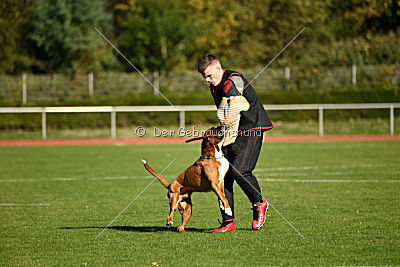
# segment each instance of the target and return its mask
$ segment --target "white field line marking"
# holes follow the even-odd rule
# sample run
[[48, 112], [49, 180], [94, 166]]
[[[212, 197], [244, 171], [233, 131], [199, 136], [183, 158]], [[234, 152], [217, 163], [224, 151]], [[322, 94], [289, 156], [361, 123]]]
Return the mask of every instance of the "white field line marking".
[[[99, 234], [94, 238], [97, 239], [113, 222], [131, 205], [148, 187], [157, 179], [156, 176], [139, 194], [118, 214]], [[175, 157], [159, 174], [161, 175], [176, 159]]]
[[123, 57], [142, 77], [160, 94], [168, 103], [176, 109], [177, 109], [161, 92], [138, 70], [136, 66], [131, 63], [108, 39], [95, 27], [95, 29], [103, 38], [105, 40]]
[[75, 181], [79, 179], [77, 178], [53, 178], [50, 180], [55, 181]]
[[[330, 175], [359, 174], [359, 172], [334, 172], [312, 173], [284, 173], [280, 172], [264, 173], [262, 172], [269, 171], [283, 171], [302, 170], [325, 169], [338, 169], [365, 168], [369, 168], [384, 167], [389, 165], [383, 164], [363, 164], [359, 165], [338, 165], [310, 166], [289, 167], [267, 168], [262, 168], [252, 171], [256, 174], [266, 177], [282, 176], [289, 177], [295, 176]], [[109, 180], [117, 180], [140, 179], [150, 179], [154, 177], [150, 175], [136, 175], [134, 176], [116, 176], [94, 177], [83, 178], [71, 177], [40, 178], [12, 179], [0, 179], [0, 183], [9, 183], [32, 182], [37, 182], [60, 181], [83, 181], [90, 180], [88, 181]], [[392, 173], [396, 174], [400, 173], [400, 170], [396, 170], [394, 171], [374, 171], [373, 173], [381, 174], [386, 173]], [[174, 178], [177, 176], [169, 175], [163, 177], [167, 178]]]
[[[291, 177], [304, 176], [333, 176], [352, 175], [365, 174], [366, 172], [365, 171], [361, 172], [362, 171], [355, 172], [357, 171], [345, 172], [324, 172], [304, 173], [283, 173], [285, 172], [277, 173], [270, 173], [258, 172], [254, 171], [254, 173], [261, 176], [266, 176], [272, 177], [279, 176]], [[368, 171], [368, 174], [400, 174], [400, 171], [396, 170], [394, 171]]]
[[340, 180], [336, 179], [318, 179], [314, 180], [308, 179], [283, 179], [285, 178], [279, 179], [274, 179], [261, 177], [256, 179], [260, 181], [277, 182], [283, 182], [304, 183], [400, 183], [400, 180], [352, 180], [344, 179]]
[[[345, 175], [360, 174], [364, 174], [367, 172], [363, 171], [364, 172], [358, 171], [351, 171], [349, 172], [324, 172], [320, 174], [323, 175]], [[368, 174], [400, 174], [400, 171], [398, 170], [395, 170], [391, 171], [368, 171]]]
[[277, 171], [284, 170], [299, 170], [318, 169], [328, 169], [335, 168], [333, 169], [342, 168], [370, 168], [388, 166], [385, 164], [363, 164], [359, 165], [334, 165], [328, 166], [330, 165], [318, 166], [308, 166], [290, 167], [286, 167], [268, 168], [264, 168], [256, 169], [255, 172], [258, 171], [266, 171], [279, 170]]
[[[320, 174], [309, 174], [299, 173], [293, 174], [271, 173], [269, 174], [264, 174], [260, 175], [257, 179], [262, 181], [279, 182], [301, 182], [305, 183], [308, 182], [312, 183], [313, 182], [317, 183], [332, 182], [356, 183], [360, 182], [367, 183], [395, 183], [400, 182], [400, 180], [376, 180], [378, 179], [365, 180], [333, 179], [301, 179], [271, 178], [267, 177], [282, 177], [311, 176], [320, 176]], [[86, 178], [79, 179], [77, 178], [72, 179], [70, 178], [56, 178], [49, 180], [42, 180], [28, 179], [24, 180], [20, 179], [4, 180], [0, 180], [0, 182], [7, 183], [32, 182], [60, 181], [88, 181], [111, 180], [120, 180], [149, 179], [153, 176], [122, 176], [120, 177], [112, 177]], [[168, 175], [170, 176], [164, 176], [164, 178], [174, 178], [177, 176]], [[400, 174], [400, 171], [395, 172]]]
[[50, 204], [44, 203], [30, 203], [26, 204], [16, 203], [0, 203], [0, 206], [50, 206]]
[[8, 179], [4, 180], [0, 180], [0, 183], [9, 183], [24, 182], [37, 182], [41, 180], [39, 179]]
[[[78, 178], [70, 178], [66, 177], [66, 178], [61, 177], [57, 178], [42, 179], [40, 178], [36, 179], [32, 178], [26, 179], [9, 179], [1, 180], [0, 178], [0, 183], [10, 183], [31, 182], [40, 182], [59, 181], [63, 182], [76, 181], [89, 181], [110, 180], [122, 180], [145, 179], [149, 179], [153, 178], [153, 176], [145, 175], [141, 176], [126, 176], [104, 177], [100, 177]], [[176, 178], [176, 176], [169, 175], [163, 177], [167, 178]]]
[[[125, 180], [146, 179], [150, 179], [154, 176], [146, 175], [141, 176], [117, 176], [97, 177], [81, 178], [63, 177], [44, 179], [36, 179], [32, 178], [26, 179], [9, 179], [1, 180], [0, 178], [0, 183], [11, 183], [34, 182], [43, 182], [56, 181], [60, 182], [81, 181], [90, 181]], [[335, 176], [350, 175], [365, 174], [365, 170], [364, 172], [349, 171], [351, 172], [319, 172], [311, 173], [289, 172], [290, 173], [281, 172], [265, 173], [260, 170], [255, 170], [254, 173], [262, 178], [273, 177], [291, 177], [308, 176], [306, 177], [315, 176]], [[392, 171], [368, 171], [368, 173], [373, 174], [400, 174], [400, 170], [396, 170]], [[166, 178], [177, 178], [173, 175], [163, 176]], [[384, 180], [364, 180], [367, 181], [386, 181]]]

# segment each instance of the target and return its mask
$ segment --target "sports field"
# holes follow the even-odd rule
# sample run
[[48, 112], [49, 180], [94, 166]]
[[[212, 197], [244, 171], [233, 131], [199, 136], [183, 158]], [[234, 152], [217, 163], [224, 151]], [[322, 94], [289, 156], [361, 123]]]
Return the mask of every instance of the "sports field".
[[217, 198], [214, 193], [193, 193], [193, 215], [183, 235], [175, 231], [181, 216], [175, 212], [175, 225], [170, 228], [165, 226], [169, 208], [165, 190], [157, 180], [106, 230], [96, 240], [95, 238], [153, 179], [143, 167], [140, 159], [146, 159], [150, 165], [159, 172], [175, 158], [177, 158], [163, 174], [169, 181], [196, 160], [200, 154], [200, 143], [178, 144], [83, 146], [0, 147], [0, 263], [6, 265], [133, 265], [150, 266], [233, 265], [237, 266], [286, 265], [400, 265], [400, 141], [328, 142], [265, 143], [255, 173], [260, 182], [267, 199], [305, 236], [304, 240], [272, 207], [268, 212], [267, 222], [260, 231], [251, 231], [251, 207], [240, 188], [235, 186], [235, 200], [237, 231], [220, 234], [207, 234], [210, 229], [218, 226], [219, 212]]

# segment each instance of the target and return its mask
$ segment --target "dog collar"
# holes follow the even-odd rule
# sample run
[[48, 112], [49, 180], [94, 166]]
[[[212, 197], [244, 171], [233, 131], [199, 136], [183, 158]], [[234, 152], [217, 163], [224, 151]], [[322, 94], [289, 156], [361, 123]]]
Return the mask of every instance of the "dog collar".
[[224, 155], [222, 155], [222, 156], [217, 158], [215, 157], [206, 157], [202, 155], [201, 154], [200, 158], [205, 159], [220, 159], [224, 157]]

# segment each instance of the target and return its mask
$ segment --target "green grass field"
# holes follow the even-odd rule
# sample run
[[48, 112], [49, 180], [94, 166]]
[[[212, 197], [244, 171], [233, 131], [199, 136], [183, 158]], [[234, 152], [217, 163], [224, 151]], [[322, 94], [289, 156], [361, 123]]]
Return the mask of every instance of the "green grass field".
[[130, 265], [151, 266], [232, 265], [236, 266], [289, 265], [400, 265], [400, 229], [400, 141], [381, 142], [265, 143], [255, 173], [261, 184], [266, 197], [307, 239], [301, 238], [280, 216], [274, 209], [270, 208], [266, 224], [260, 231], [251, 231], [251, 206], [239, 187], [235, 186], [235, 203], [238, 231], [221, 234], [207, 234], [208, 230], [217, 226], [220, 217], [217, 198], [213, 193], [193, 193], [194, 210], [185, 234], [176, 233], [176, 227], [180, 221], [180, 215], [175, 212], [175, 225], [171, 228], [165, 226], [169, 207], [165, 190], [157, 180], [97, 239], [94, 239], [108, 223], [119, 214], [152, 179], [142, 165], [139, 159], [145, 158], [153, 168], [160, 171], [172, 160], [177, 159], [164, 173], [169, 181], [197, 159], [200, 153], [200, 144], [101, 146], [28, 147], [0, 147], [0, 232], [2, 240], [0, 244], [0, 264], [9, 266], [20, 265]]

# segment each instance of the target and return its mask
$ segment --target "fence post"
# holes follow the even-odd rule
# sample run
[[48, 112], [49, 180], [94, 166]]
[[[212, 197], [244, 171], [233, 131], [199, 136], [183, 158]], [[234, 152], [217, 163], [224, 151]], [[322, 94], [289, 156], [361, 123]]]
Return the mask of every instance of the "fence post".
[[180, 110], [180, 128], [185, 129], [185, 110]]
[[23, 73], [22, 76], [22, 103], [25, 104], [27, 103], [27, 84], [26, 73]]
[[323, 106], [319, 106], [319, 136], [324, 136], [324, 132], [323, 117]]
[[91, 73], [88, 73], [88, 92], [89, 96], [93, 96], [94, 90], [94, 81], [93, 72], [89, 72]]
[[289, 89], [290, 75], [290, 67], [286, 66], [284, 70], [285, 87], [285, 89]]
[[112, 107], [111, 116], [111, 138], [114, 139], [116, 138], [116, 114], [115, 107]]
[[390, 104], [390, 135], [393, 136], [394, 134], [394, 105], [392, 104]]
[[351, 78], [352, 86], [355, 87], [357, 82], [357, 68], [355, 64], [352, 65]]
[[158, 71], [154, 71], [153, 74], [153, 83], [154, 87], [155, 87], [153, 91], [154, 91], [154, 95], [159, 95], [159, 73]]
[[42, 138], [44, 141], [47, 137], [46, 128], [46, 108], [44, 108], [46, 107], [42, 108], [42, 114], [41, 112], [42, 116]]

